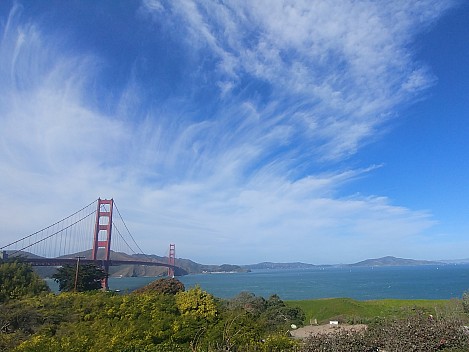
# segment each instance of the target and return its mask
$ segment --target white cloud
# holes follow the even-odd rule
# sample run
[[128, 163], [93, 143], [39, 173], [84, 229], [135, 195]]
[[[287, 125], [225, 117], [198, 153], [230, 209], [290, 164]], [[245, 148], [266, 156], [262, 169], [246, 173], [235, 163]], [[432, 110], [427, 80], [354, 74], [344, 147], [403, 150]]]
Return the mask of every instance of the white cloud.
[[[414, 238], [434, 224], [431, 214], [394, 205], [385, 197], [340, 197], [340, 190], [344, 184], [369, 174], [375, 167], [317, 173], [312, 166], [325, 160], [340, 160], [359, 151], [360, 146], [375, 135], [392, 110], [431, 82], [430, 74], [414, 63], [407, 47], [412, 31], [435, 18], [443, 9], [423, 11], [421, 18], [415, 18], [415, 12], [434, 5], [431, 1], [415, 3], [399, 2], [386, 6], [372, 2], [241, 2], [225, 4], [187, 1], [168, 3], [145, 1], [142, 5], [157, 18], [166, 16], [166, 6], [171, 6], [185, 32], [190, 56], [199, 50], [218, 59], [215, 72], [204, 73], [213, 78], [222, 102], [211, 116], [198, 116], [191, 98], [175, 96], [157, 109], [153, 107], [137, 108], [144, 103], [136, 74], [115, 103], [116, 116], [108, 116], [91, 103], [101, 97], [89, 85], [100, 76], [99, 66], [106, 59], [76, 54], [59, 39], [45, 36], [36, 25], [21, 22], [19, 6], [15, 6], [3, 31], [0, 53], [0, 80], [6, 83], [1, 87], [0, 108], [0, 217], [4, 225], [2, 242], [16, 239], [69, 214], [98, 196], [114, 198], [141, 247], [157, 254], [163, 254], [169, 242], [176, 242], [179, 255], [204, 262], [244, 263], [265, 260], [301, 260], [315, 263], [336, 262], [338, 258], [362, 259], [369, 252], [401, 251], [398, 241]], [[266, 84], [268, 93], [260, 89], [254, 93], [249, 89], [256, 84]]]
[[[229, 77], [228, 84], [222, 79], [219, 85], [233, 90], [233, 78], [247, 74], [270, 85], [273, 99], [283, 100], [287, 97], [309, 104], [308, 109], [314, 117], [310, 124], [328, 132], [319, 136], [326, 137], [321, 149], [324, 159], [339, 159], [355, 153], [359, 148], [390, 116], [389, 112], [399, 104], [408, 102], [418, 92], [430, 86], [434, 81], [432, 74], [412, 60], [412, 53], [408, 48], [413, 36], [427, 26], [454, 3], [432, 0], [415, 2], [399, 1], [385, 4], [369, 1], [252, 1], [229, 3], [188, 1], [166, 4], [179, 16], [182, 26], [190, 36], [188, 43], [191, 48], [213, 56], [219, 60], [219, 65]], [[312, 130], [310, 140], [316, 140], [317, 130]], [[309, 142], [317, 148], [317, 142]], [[226, 95], [226, 88], [220, 94]]]

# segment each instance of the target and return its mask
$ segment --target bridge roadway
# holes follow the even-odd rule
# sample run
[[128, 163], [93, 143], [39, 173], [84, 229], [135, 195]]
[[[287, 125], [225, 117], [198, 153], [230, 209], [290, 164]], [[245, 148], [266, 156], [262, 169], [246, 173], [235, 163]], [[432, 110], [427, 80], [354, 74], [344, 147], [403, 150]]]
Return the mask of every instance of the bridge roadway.
[[[162, 266], [169, 268], [173, 268], [176, 277], [177, 276], [186, 275], [187, 273], [184, 269], [164, 263], [158, 262], [147, 261], [131, 260], [110, 260], [106, 262], [106, 260], [96, 260], [80, 258], [80, 264], [96, 264], [105, 267], [105, 263], [109, 265], [107, 266], [130, 265]], [[33, 266], [60, 266], [68, 264], [71, 265], [76, 265], [78, 258], [23, 258], [24, 261], [29, 263]]]

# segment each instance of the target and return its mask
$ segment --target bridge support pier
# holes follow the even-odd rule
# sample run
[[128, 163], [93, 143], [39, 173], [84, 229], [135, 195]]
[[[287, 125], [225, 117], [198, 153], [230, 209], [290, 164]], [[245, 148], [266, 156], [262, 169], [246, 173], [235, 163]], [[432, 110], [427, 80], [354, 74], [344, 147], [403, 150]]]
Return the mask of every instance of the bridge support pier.
[[175, 274], [174, 272], [175, 260], [175, 244], [170, 244], [170, 246], [168, 258], [168, 264], [172, 267], [168, 267], [168, 277], [174, 278]]
[[106, 278], [102, 282], [102, 286], [103, 290], [108, 290], [108, 280], [110, 253], [111, 243], [112, 223], [113, 203], [113, 199], [108, 200], [99, 198], [97, 206], [96, 219], [92, 252], [92, 260], [98, 261], [98, 249], [104, 248], [104, 257], [102, 262], [102, 266], [106, 274]]

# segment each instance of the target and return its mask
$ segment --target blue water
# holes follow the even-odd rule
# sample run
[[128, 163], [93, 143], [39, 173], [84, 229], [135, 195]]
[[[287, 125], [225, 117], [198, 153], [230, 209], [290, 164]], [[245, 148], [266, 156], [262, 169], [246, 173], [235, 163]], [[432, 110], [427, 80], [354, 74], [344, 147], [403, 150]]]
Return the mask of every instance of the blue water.
[[[177, 278], [188, 288], [198, 285], [203, 289], [220, 298], [231, 298], [244, 290], [266, 298], [273, 294], [277, 294], [284, 300], [294, 300], [337, 297], [347, 297], [359, 300], [366, 300], [390, 298], [401, 299], [440, 299], [461, 298], [463, 293], [469, 289], [469, 265], [444, 265], [440, 266], [382, 267], [346, 267], [340, 268], [334, 267], [297, 270], [260, 270], [247, 273], [206, 274], [189, 275]], [[131, 291], [156, 279], [157, 278], [111, 278], [109, 282], [110, 290]]]
[[469, 289], [469, 265], [451, 265], [445, 266], [380, 267], [333, 268], [298, 270], [269, 270], [235, 274], [204, 274], [187, 276], [180, 279], [188, 288], [197, 284], [204, 289], [218, 297], [225, 298], [233, 297], [241, 291], [248, 291], [260, 296], [267, 297], [273, 294], [278, 294], [283, 300], [293, 300], [334, 297], [347, 297], [362, 300], [382, 299], [386, 298], [407, 299], [448, 299], [462, 296], [463, 292]]

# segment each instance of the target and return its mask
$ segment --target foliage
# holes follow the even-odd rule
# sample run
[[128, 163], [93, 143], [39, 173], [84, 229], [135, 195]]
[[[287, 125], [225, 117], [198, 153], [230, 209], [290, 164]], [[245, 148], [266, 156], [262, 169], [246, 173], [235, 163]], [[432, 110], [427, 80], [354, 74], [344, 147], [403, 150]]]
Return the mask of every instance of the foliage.
[[3, 262], [0, 266], [0, 303], [12, 299], [17, 299], [24, 296], [38, 294], [42, 292], [50, 292], [49, 288], [44, 280], [39, 277], [33, 270], [31, 265], [27, 263], [17, 260], [13, 261]]
[[303, 321], [305, 320], [305, 314], [300, 308], [296, 307], [289, 307], [276, 295], [272, 295], [266, 302], [266, 307], [265, 311], [260, 316], [266, 321], [266, 325], [270, 327], [276, 328], [280, 327], [287, 328], [292, 324], [299, 326], [303, 325]]
[[198, 319], [204, 319], [208, 321], [212, 321], [216, 318], [217, 314], [217, 307], [215, 303], [214, 297], [205, 291], [204, 291], [198, 286], [197, 286], [185, 292], [180, 292], [176, 294], [176, 304], [180, 313], [184, 316], [192, 316]]
[[75, 279], [76, 281], [76, 291], [79, 292], [97, 290], [101, 288], [101, 281], [106, 278], [106, 274], [103, 269], [93, 264], [78, 265], [78, 274], [77, 271], [77, 267], [67, 264], [58, 269], [56, 273], [52, 277], [59, 285], [59, 290], [69, 292], [75, 291]]
[[[107, 292], [96, 291], [84, 293], [63, 293], [59, 295], [50, 295], [34, 300], [23, 301], [22, 304], [25, 309], [36, 312], [38, 319], [31, 323], [22, 324], [13, 329], [8, 333], [24, 336], [17, 341], [16, 351], [127, 351], [143, 351], [147, 348], [158, 346], [162, 344], [166, 346], [168, 351], [177, 351], [179, 347], [171, 342], [172, 331], [172, 323], [179, 315], [175, 302], [174, 296], [166, 295], [127, 295], [123, 296]], [[102, 336], [111, 336], [103, 345]], [[24, 328], [31, 328], [23, 333]], [[11, 307], [14, 311], [19, 307]], [[26, 340], [25, 335], [29, 335]]]
[[[0, 350], [29, 351], [197, 351], [291, 351], [299, 343], [287, 337], [285, 328], [277, 330], [273, 328], [263, 314], [275, 306], [283, 306], [278, 299], [265, 300], [256, 296], [255, 300], [266, 302], [262, 309], [256, 316], [248, 309], [236, 307], [228, 301], [219, 300], [204, 291], [199, 286], [184, 292], [180, 292], [175, 295], [150, 292], [122, 295], [110, 292], [94, 291], [78, 293], [63, 292], [59, 295], [52, 294], [8, 302], [0, 307], [0, 323], [3, 328], [0, 334]], [[103, 344], [102, 336], [110, 336]]]
[[259, 314], [264, 311], [266, 307], [266, 302], [264, 298], [255, 296], [255, 294], [248, 292], [241, 292], [227, 303], [230, 310], [242, 310], [247, 312], [255, 316], [261, 315]]
[[122, 295], [111, 292], [94, 291], [75, 293], [64, 292], [58, 295], [50, 294], [11, 300], [0, 305], [0, 351], [130, 351], [205, 352], [232, 351], [241, 352], [260, 351], [264, 352], [355, 351], [373, 351], [377, 348], [388, 352], [399, 351], [435, 351], [439, 348], [443, 351], [469, 351], [468, 337], [463, 329], [461, 301], [453, 302], [446, 301], [448, 308], [439, 305], [433, 311], [434, 318], [429, 317], [427, 310], [417, 308], [403, 300], [402, 305], [412, 307], [399, 311], [399, 317], [393, 313], [387, 318], [378, 318], [362, 333], [341, 333], [310, 338], [303, 342], [290, 338], [288, 332], [292, 323], [299, 325], [304, 319], [303, 312], [289, 301], [287, 305], [276, 294], [266, 299], [244, 292], [230, 300], [220, 300], [207, 293], [198, 286], [185, 292], [181, 291], [176, 294], [156, 294], [152, 291]]
[[469, 313], [469, 291], [466, 291], [463, 293], [462, 300], [463, 309], [465, 313]]
[[192, 348], [196, 348], [204, 338], [211, 325], [216, 324], [218, 316], [218, 307], [213, 296], [197, 286], [185, 292], [178, 292], [175, 296], [176, 306], [180, 314], [180, 318], [175, 321], [173, 325], [174, 334], [173, 337], [175, 341], [181, 343], [188, 342]]
[[298, 342], [286, 336], [278, 335], [272, 335], [261, 341], [261, 351], [266, 352], [277, 352], [294, 351], [298, 351], [297, 346], [299, 345]]
[[[247, 292], [242, 292], [231, 300], [222, 302], [219, 323], [217, 329], [213, 329], [212, 334], [217, 332], [217, 348], [224, 351], [249, 351], [253, 350], [266, 351], [285, 351], [294, 350], [297, 342], [287, 338], [289, 328], [292, 323], [301, 325], [304, 318], [302, 311], [295, 307], [291, 308], [286, 306], [284, 302], [276, 295], [271, 296], [268, 300]], [[277, 350], [274, 346], [278, 346]]]
[[469, 347], [469, 337], [463, 326], [463, 322], [455, 316], [446, 316], [434, 317], [418, 310], [404, 318], [387, 318], [373, 324], [364, 332], [339, 332], [334, 334], [313, 336], [308, 339], [303, 352], [316, 351], [347, 352], [375, 351], [384, 350], [390, 352], [410, 351], [415, 352], [450, 351], [467, 351]]
[[144, 293], [158, 293], [175, 295], [179, 292], [185, 291], [184, 284], [178, 280], [174, 278], [162, 278], [152, 282], [145, 286], [132, 292], [137, 294]]
[[303, 325], [303, 321], [305, 320], [305, 316], [302, 310], [295, 306], [288, 306], [281, 300], [279, 296], [274, 294], [266, 300], [262, 297], [258, 297], [253, 294], [254, 293], [242, 292], [228, 302], [229, 309], [236, 311], [243, 311], [264, 321], [264, 322], [268, 328], [276, 329], [280, 327], [286, 328], [293, 324], [300, 326]]
[[25, 340], [35, 332], [35, 327], [41, 324], [42, 317], [36, 310], [18, 303], [22, 301], [13, 300], [0, 305], [0, 351], [9, 350], [18, 343]]

